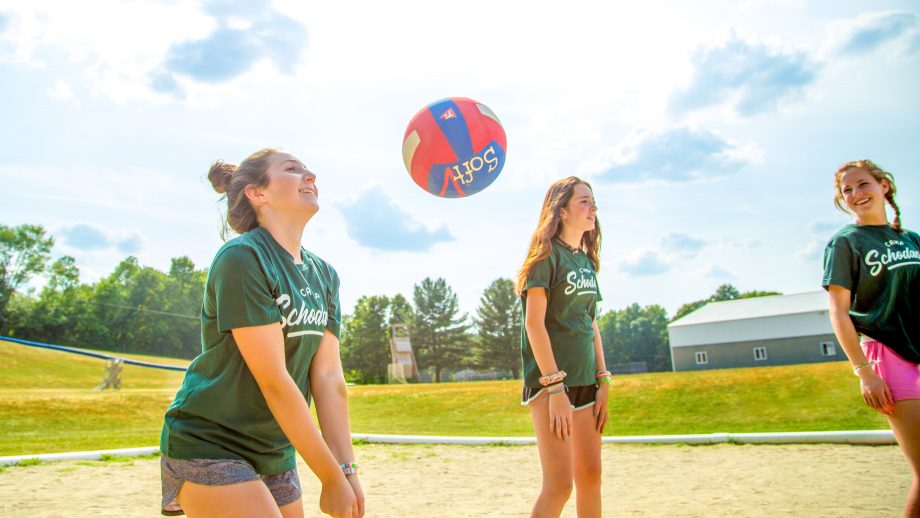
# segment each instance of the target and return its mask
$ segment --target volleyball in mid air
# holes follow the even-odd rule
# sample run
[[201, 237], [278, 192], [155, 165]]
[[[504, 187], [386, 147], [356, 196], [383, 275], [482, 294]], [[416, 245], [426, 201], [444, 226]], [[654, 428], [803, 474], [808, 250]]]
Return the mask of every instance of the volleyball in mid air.
[[405, 132], [402, 149], [405, 166], [415, 183], [431, 194], [445, 198], [458, 198], [472, 195], [488, 187], [498, 176], [504, 166], [506, 153], [506, 138], [504, 130], [497, 116], [485, 105], [468, 98], [454, 97], [436, 101], [423, 108], [411, 119]]

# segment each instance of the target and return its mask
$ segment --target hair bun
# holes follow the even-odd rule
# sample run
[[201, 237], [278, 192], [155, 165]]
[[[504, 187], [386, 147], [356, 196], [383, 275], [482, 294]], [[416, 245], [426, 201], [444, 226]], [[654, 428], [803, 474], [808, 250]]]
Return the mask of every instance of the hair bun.
[[230, 184], [233, 174], [237, 171], [238, 167], [235, 165], [227, 163], [221, 160], [217, 160], [211, 167], [208, 174], [208, 177], [215, 191], [221, 194], [226, 193], [229, 189]]

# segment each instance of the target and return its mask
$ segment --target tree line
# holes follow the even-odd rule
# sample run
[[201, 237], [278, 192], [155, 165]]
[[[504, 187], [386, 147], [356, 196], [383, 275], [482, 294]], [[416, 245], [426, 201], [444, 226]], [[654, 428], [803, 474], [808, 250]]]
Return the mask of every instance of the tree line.
[[[55, 239], [40, 226], [26, 224], [15, 227], [0, 225], [0, 334], [41, 342], [113, 351], [184, 358], [191, 359], [200, 352], [200, 310], [207, 269], [197, 268], [188, 256], [173, 257], [168, 273], [140, 265], [135, 257], [124, 258], [109, 275], [92, 284], [82, 283], [73, 257], [50, 258]], [[460, 312], [457, 295], [444, 278], [426, 278], [413, 286], [411, 301], [404, 296], [367, 295], [359, 298], [351, 314], [344, 315], [341, 348], [343, 365], [350, 380], [365, 383], [385, 382], [390, 361], [390, 325], [407, 324], [419, 368], [430, 373], [431, 381], [444, 381], [449, 373], [464, 369], [493, 372], [516, 378], [520, 375], [521, 299], [514, 293], [512, 279], [497, 278], [484, 291], [473, 316]], [[608, 366], [643, 361], [649, 371], [671, 371], [667, 324], [713, 301], [777, 294], [761, 291], [741, 293], [733, 286], [725, 283], [708, 298], [684, 304], [670, 320], [664, 307], [632, 305], [600, 314], [597, 322], [604, 342], [604, 353]], [[30, 280], [40, 276], [46, 281], [40, 290], [26, 288]]]

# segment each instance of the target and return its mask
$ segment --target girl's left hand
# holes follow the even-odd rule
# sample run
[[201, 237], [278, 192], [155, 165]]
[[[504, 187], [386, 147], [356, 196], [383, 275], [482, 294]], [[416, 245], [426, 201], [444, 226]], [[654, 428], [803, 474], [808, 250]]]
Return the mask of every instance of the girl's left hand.
[[347, 475], [346, 478], [352, 487], [357, 500], [358, 508], [358, 517], [361, 518], [365, 515], [365, 497], [360, 483], [357, 474], [352, 475]]
[[608, 410], [607, 406], [609, 389], [609, 383], [600, 382], [596, 392], [594, 406], [593, 410], [596, 421], [596, 430], [602, 435], [607, 422], [608, 416]]

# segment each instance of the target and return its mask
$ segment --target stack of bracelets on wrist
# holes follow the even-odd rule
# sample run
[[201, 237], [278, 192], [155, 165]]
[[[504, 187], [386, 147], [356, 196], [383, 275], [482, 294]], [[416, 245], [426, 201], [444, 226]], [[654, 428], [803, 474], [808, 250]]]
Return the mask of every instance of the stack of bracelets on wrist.
[[539, 383], [544, 387], [551, 386], [563, 382], [566, 376], [567, 375], [565, 371], [557, 371], [557, 372], [543, 376], [538, 379]]
[[607, 370], [603, 370], [597, 372], [595, 376], [597, 385], [600, 386], [600, 383], [605, 383], [609, 384], [612, 378], [612, 374]]
[[[565, 371], [557, 371], [557, 372], [543, 376], [538, 379], [539, 383], [545, 388], [547, 388], [547, 393], [550, 395], [562, 393], [566, 391], [567, 389], [563, 383], [566, 376], [567, 375]], [[557, 385], [561, 385], [561, 387], [554, 389], [549, 388]]]
[[346, 476], [351, 475], [357, 475], [358, 471], [358, 464], [354, 462], [349, 463], [344, 463], [340, 464], [341, 469], [342, 467], [343, 472]]

